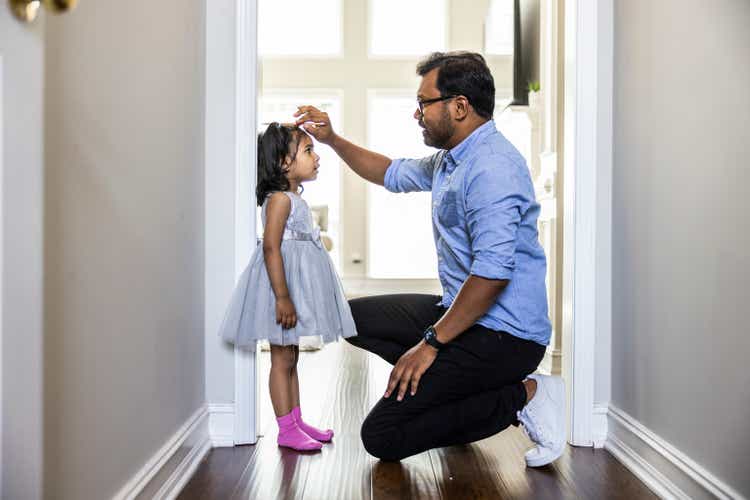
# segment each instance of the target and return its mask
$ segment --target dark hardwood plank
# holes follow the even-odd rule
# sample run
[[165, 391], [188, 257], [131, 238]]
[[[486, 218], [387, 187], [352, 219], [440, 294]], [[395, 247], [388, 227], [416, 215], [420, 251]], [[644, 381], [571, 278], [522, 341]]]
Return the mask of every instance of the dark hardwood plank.
[[369, 408], [369, 362], [367, 353], [342, 342], [342, 343], [325, 347], [325, 351], [337, 353], [336, 358], [328, 361], [329, 371], [336, 371], [336, 376], [329, 379], [328, 385], [331, 389], [320, 407], [322, 417], [319, 421], [327, 423], [335, 430], [333, 442], [324, 446], [322, 460], [311, 465], [309, 473], [314, 480], [308, 480], [302, 497], [307, 500], [334, 498], [371, 499], [371, 472], [374, 459], [368, 455], [361, 444], [359, 436], [360, 426]]
[[486, 455], [479, 447], [472, 445], [468, 445], [430, 450], [428, 453], [435, 471], [437, 485], [443, 498], [454, 498], [491, 499], [508, 498], [507, 487], [498, 472], [494, 457]]
[[195, 473], [178, 497], [179, 500], [217, 499], [230, 497], [251, 456], [255, 450], [255, 445], [217, 448], [210, 451], [199, 466]]
[[[373, 459], [373, 465], [372, 476], [373, 480], [372, 489], [374, 499], [410, 499], [414, 498], [433, 499], [441, 498], [440, 490], [437, 486], [435, 474], [430, 458], [426, 452], [403, 460], [399, 463], [391, 463], [383, 462]], [[369, 355], [369, 403], [365, 415], [369, 410], [384, 394], [392, 367], [389, 363], [374, 355]]]
[[275, 436], [258, 440], [255, 452], [247, 463], [244, 471], [231, 495], [224, 498], [241, 499], [281, 499], [294, 498], [296, 492], [304, 490], [304, 484], [307, 477], [307, 468], [305, 464], [319, 456], [321, 452], [298, 452], [276, 446]]

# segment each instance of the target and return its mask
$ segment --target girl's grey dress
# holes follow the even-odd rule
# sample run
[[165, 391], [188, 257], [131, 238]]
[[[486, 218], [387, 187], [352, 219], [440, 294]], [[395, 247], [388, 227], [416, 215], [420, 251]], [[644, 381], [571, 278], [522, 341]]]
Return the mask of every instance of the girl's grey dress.
[[[297, 325], [289, 330], [276, 323], [276, 301], [265, 265], [262, 244], [257, 246], [234, 291], [219, 333], [221, 338], [236, 345], [253, 348], [258, 340], [267, 339], [271, 345], [298, 345], [301, 336], [320, 336], [325, 343], [356, 335], [355, 325], [341, 283], [328, 254], [321, 241], [319, 229], [314, 227], [311, 211], [306, 202], [297, 194], [286, 192], [291, 201], [291, 209], [284, 231], [281, 247], [281, 251], [287, 284], [297, 315]], [[262, 206], [261, 219], [265, 227], [268, 196]]]

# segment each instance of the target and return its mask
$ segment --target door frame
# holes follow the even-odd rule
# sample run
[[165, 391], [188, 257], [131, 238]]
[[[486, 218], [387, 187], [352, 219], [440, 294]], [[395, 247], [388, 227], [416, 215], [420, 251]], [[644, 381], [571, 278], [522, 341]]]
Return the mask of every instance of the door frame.
[[601, 446], [607, 434], [606, 416], [600, 409], [608, 406], [610, 396], [611, 294], [612, 121], [613, 71], [613, 0], [571, 0], [565, 2], [564, 97], [564, 150], [563, 187], [564, 191], [562, 328], [563, 332], [563, 374], [567, 383], [569, 407], [569, 443], [579, 446]]
[[4, 146], [3, 142], [4, 136], [4, 101], [4, 63], [2, 50], [0, 50], [0, 497], [3, 493], [3, 474], [4, 470], [3, 441], [4, 408], [3, 393], [3, 348], [5, 331], [4, 324], [3, 305], [5, 284], [4, 263], [4, 244], [5, 240], [4, 209]]
[[[564, 198], [563, 305], [563, 373], [568, 384], [569, 443], [580, 446], [592, 446], [603, 431], [595, 408], [608, 405], [609, 391], [611, 319], [611, 228], [613, 0], [569, 0], [564, 3], [565, 48], [564, 53]], [[228, 217], [217, 230], [207, 216], [206, 275], [218, 271], [236, 278], [249, 257], [255, 233], [255, 209], [252, 202], [255, 182], [255, 129], [259, 72], [257, 49], [257, 0], [221, 0], [223, 12], [232, 20], [227, 33], [207, 33], [207, 69], [219, 67], [233, 86], [221, 95], [207, 93], [207, 110], [215, 106], [233, 105], [233, 121], [207, 121], [206, 213], [215, 215], [223, 210]], [[234, 444], [256, 443], [258, 397], [255, 354], [235, 348], [233, 378], [225, 383], [234, 387]], [[206, 290], [206, 342], [221, 342], [216, 336], [216, 322], [207, 319], [222, 316], [224, 304], [207, 296], [215, 291], [225, 298], [231, 294], [232, 280], [224, 280], [223, 284]], [[233, 153], [231, 163], [209, 164], [210, 151], [228, 146]], [[231, 178], [223, 198], [208, 192], [208, 186], [214, 178]], [[216, 246], [232, 241], [234, 260], [221, 262], [224, 251]], [[596, 377], [604, 377], [604, 390], [596, 392]], [[207, 379], [217, 375], [208, 371], [212, 363], [207, 361]], [[217, 60], [226, 62], [229, 56], [231, 64], [214, 64]], [[208, 23], [214, 21], [208, 8]], [[228, 209], [226, 199], [233, 200]]]

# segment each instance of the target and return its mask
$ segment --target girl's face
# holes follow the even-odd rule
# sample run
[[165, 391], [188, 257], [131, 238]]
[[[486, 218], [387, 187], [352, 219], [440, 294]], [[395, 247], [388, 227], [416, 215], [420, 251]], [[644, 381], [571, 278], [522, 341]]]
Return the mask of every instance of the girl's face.
[[289, 169], [285, 176], [291, 181], [296, 181], [300, 183], [316, 179], [319, 167], [319, 161], [320, 157], [315, 153], [313, 143], [310, 137], [306, 133], [301, 133], [297, 148], [296, 154], [293, 161], [290, 159]]

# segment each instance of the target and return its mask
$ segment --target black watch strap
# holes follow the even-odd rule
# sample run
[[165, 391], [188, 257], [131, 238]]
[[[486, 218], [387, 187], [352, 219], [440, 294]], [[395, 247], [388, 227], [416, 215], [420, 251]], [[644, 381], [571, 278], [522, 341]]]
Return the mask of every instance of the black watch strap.
[[445, 344], [437, 340], [436, 333], [434, 326], [431, 325], [425, 330], [424, 334], [424, 338], [425, 342], [433, 347], [438, 350], [442, 349], [445, 345]]

